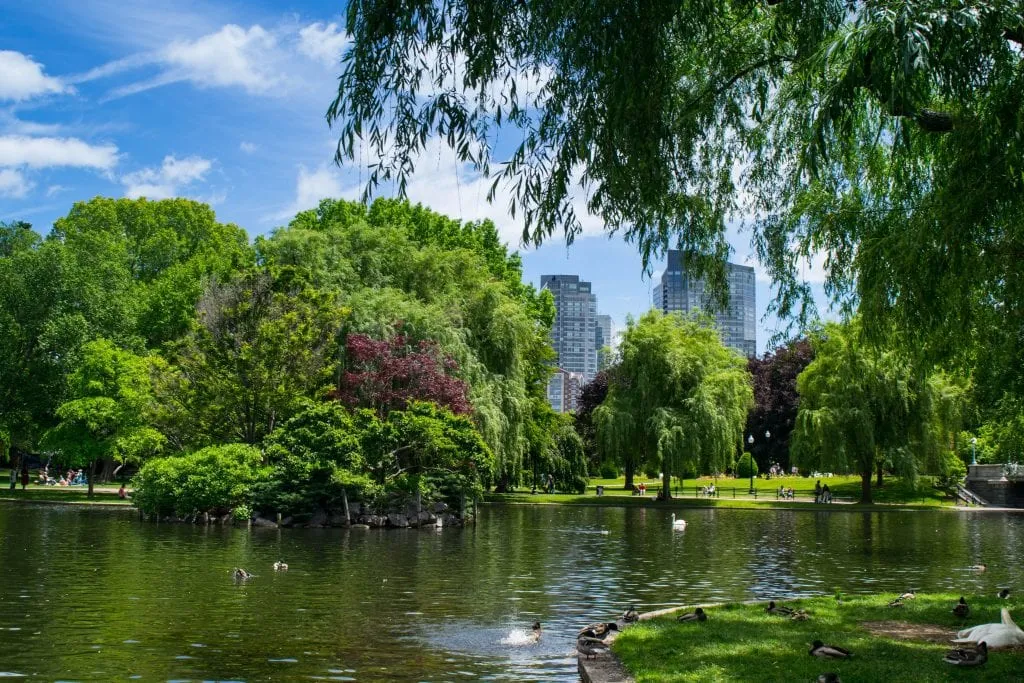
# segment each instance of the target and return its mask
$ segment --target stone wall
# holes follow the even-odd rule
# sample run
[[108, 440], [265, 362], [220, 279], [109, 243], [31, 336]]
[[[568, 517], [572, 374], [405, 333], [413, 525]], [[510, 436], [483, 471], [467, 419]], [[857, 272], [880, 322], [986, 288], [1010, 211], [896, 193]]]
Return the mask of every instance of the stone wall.
[[991, 506], [1002, 507], [1024, 508], [1024, 481], [1006, 479], [1004, 475], [1004, 466], [1000, 464], [988, 464], [984, 465], [970, 465], [965, 487], [988, 502]]

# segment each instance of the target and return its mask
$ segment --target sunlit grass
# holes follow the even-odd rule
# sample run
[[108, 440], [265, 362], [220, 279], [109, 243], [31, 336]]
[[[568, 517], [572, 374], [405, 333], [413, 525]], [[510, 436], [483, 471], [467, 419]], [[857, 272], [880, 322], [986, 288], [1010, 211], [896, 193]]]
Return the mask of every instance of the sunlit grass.
[[[989, 663], [977, 670], [961, 670], [944, 663], [942, 657], [950, 644], [896, 639], [874, 635], [861, 625], [865, 622], [894, 620], [939, 626], [952, 632], [968, 626], [999, 621], [1001, 607], [1016, 608], [1018, 601], [966, 595], [973, 612], [968, 620], [957, 619], [951, 611], [959, 596], [952, 594], [920, 595], [901, 609], [890, 609], [886, 605], [895, 595], [855, 597], [838, 604], [832, 597], [787, 601], [786, 605], [806, 610], [811, 617], [802, 623], [764, 613], [764, 605], [733, 604], [708, 609], [708, 622], [677, 623], [671, 616], [641, 623], [624, 631], [612, 647], [639, 683], [696, 681], [815, 681], [820, 673], [833, 670], [845, 681], [954, 681], [973, 680], [1024, 681], [1024, 652], [992, 652]], [[811, 643], [816, 639], [851, 650], [855, 655], [847, 661], [829, 661], [810, 656]]]

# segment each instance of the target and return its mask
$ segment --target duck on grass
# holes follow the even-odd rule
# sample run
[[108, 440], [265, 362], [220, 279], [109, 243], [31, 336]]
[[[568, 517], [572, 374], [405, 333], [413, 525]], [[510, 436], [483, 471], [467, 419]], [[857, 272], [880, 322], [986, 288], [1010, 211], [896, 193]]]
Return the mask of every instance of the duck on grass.
[[[1011, 599], [965, 593], [965, 601], [970, 601], [969, 620], [954, 612], [961, 594], [916, 592], [913, 599], [904, 599], [903, 608], [894, 611], [887, 606], [894, 595], [849, 596], [840, 604], [831, 596], [787, 601], [785, 605], [732, 604], [702, 608], [706, 618], [698, 629], [693, 626], [695, 620], [677, 621], [678, 614], [642, 621], [623, 631], [611, 646], [637, 683], [705, 681], [893, 681], [893, 672], [903, 672], [913, 681], [961, 681], [964, 667], [979, 669], [987, 680], [1019, 680], [1024, 667], [1024, 648], [995, 649], [974, 643], [951, 643], [967, 625], [980, 624], [1004, 625], [1000, 608], [1024, 610], [1024, 606]], [[792, 619], [795, 613], [805, 614], [807, 619]], [[696, 609], [682, 611], [696, 615]]]

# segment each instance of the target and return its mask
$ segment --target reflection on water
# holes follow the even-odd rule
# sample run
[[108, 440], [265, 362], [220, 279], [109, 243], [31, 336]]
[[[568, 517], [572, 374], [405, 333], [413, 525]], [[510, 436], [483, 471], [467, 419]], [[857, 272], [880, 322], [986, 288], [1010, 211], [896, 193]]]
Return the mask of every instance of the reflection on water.
[[[894, 513], [686, 510], [687, 530], [673, 531], [668, 512], [632, 508], [484, 507], [476, 528], [435, 530], [253, 530], [141, 524], [132, 515], [84, 509], [1, 505], [3, 581], [0, 590], [0, 678], [18, 675], [50, 680], [104, 680], [133, 677], [148, 680], [548, 681], [575, 681], [574, 634], [582, 624], [615, 617], [632, 603], [645, 610], [686, 603], [828, 593], [918, 590], [992, 593], [1004, 585], [1023, 587], [1024, 571], [1013, 558], [1024, 557], [1024, 516], [991, 513], [899, 512]], [[257, 576], [236, 585], [231, 568], [244, 567]], [[525, 642], [533, 621], [544, 624], [539, 643]], [[289, 563], [289, 573], [275, 573], [271, 567], [277, 559]], [[980, 562], [990, 566], [984, 574], [967, 570]]]

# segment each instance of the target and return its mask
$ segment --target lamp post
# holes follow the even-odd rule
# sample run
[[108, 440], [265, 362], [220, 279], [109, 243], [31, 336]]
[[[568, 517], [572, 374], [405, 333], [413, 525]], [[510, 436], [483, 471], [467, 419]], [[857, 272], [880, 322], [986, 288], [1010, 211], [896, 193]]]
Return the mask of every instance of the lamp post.
[[977, 438], [973, 437], [970, 442], [972, 447], [972, 458], [971, 465], [977, 465], [976, 458], [976, 448]]
[[752, 434], [748, 436], [747, 442], [750, 448], [749, 452], [750, 458], [749, 466], [748, 470], [750, 478], [750, 488], [749, 493], [754, 494], [753, 474], [753, 466], [754, 460], [752, 451], [752, 447], [754, 442], [754, 438]]

